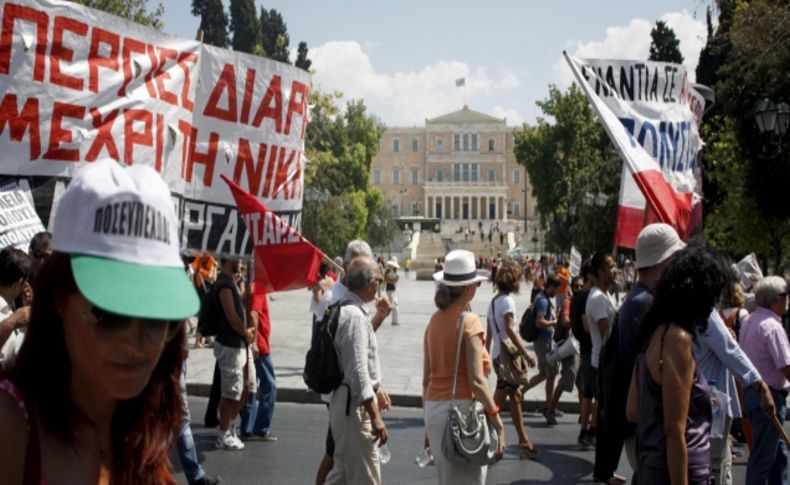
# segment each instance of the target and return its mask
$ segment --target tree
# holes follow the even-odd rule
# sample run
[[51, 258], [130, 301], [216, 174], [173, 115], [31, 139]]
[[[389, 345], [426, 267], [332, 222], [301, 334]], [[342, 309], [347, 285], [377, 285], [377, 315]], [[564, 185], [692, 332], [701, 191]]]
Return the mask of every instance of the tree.
[[[710, 185], [717, 189], [711, 199], [705, 192], [708, 215], [705, 221], [705, 234], [720, 247], [736, 256], [755, 250], [762, 261], [770, 260], [776, 272], [790, 252], [787, 241], [790, 233], [790, 206], [786, 202], [787, 182], [790, 178], [790, 158], [787, 154], [790, 138], [787, 132], [781, 140], [777, 135], [759, 133], [754, 117], [756, 102], [766, 97], [776, 102], [787, 101], [786, 93], [790, 92], [790, 78], [786, 75], [790, 60], [790, 39], [786, 27], [790, 21], [790, 4], [773, 0], [754, 0], [750, 2], [736, 2], [732, 0], [721, 0], [717, 2], [720, 12], [720, 25], [701, 54], [702, 73], [715, 90], [718, 104], [714, 117], [706, 121], [705, 131], [708, 141], [703, 153], [703, 159]], [[709, 140], [726, 140], [728, 149], [718, 149]], [[759, 235], [759, 241], [749, 236]]]
[[255, 4], [254, 0], [230, 0], [230, 29], [233, 33], [232, 48], [237, 51], [248, 53], [255, 53], [260, 49], [261, 41], [260, 37], [261, 33], [260, 24], [256, 14]]
[[553, 124], [541, 117], [533, 128], [525, 126], [516, 133], [515, 151], [517, 160], [526, 167], [537, 201], [542, 227], [548, 227], [547, 244], [549, 250], [567, 252], [573, 244], [584, 253], [600, 250], [607, 250], [612, 247], [622, 163], [582, 92], [574, 84], [564, 93], [551, 84], [548, 99], [536, 102], [546, 116], [553, 118]]
[[222, 0], [192, 0], [192, 15], [201, 17], [200, 29], [203, 33], [203, 42], [217, 47], [225, 48], [229, 45], [228, 22], [228, 17], [224, 10]]
[[329, 255], [341, 254], [349, 240], [357, 238], [368, 238], [372, 245], [382, 245], [393, 237], [395, 230], [391, 215], [378, 190], [370, 185], [370, 170], [384, 127], [378, 119], [368, 113], [363, 101], [349, 101], [343, 114], [336, 104], [342, 97], [341, 93], [326, 94], [314, 89], [310, 94], [311, 121], [308, 125], [305, 143], [305, 155], [308, 161], [304, 172], [306, 190], [314, 189], [329, 194], [328, 201], [320, 203], [305, 202], [303, 216], [303, 234]]
[[163, 4], [159, 4], [154, 11], [148, 11], [148, 0], [71, 0], [77, 3], [92, 8], [104, 11], [111, 14], [116, 15], [129, 20], [161, 30], [164, 26], [161, 18], [164, 12]]
[[679, 49], [679, 42], [673, 29], [667, 26], [664, 21], [657, 21], [655, 26], [651, 31], [651, 43], [649, 53], [649, 60], [654, 61], [673, 62], [671, 63], [682, 64], [684, 59]]
[[274, 9], [268, 10], [261, 8], [260, 17], [261, 39], [261, 43], [265, 57], [281, 62], [290, 63], [289, 54], [289, 37], [284, 19], [281, 14]]
[[308, 58], [308, 48], [306, 42], [301, 41], [298, 46], [297, 56], [296, 60], [294, 64], [295, 66], [308, 72], [310, 72], [310, 68], [313, 62]]

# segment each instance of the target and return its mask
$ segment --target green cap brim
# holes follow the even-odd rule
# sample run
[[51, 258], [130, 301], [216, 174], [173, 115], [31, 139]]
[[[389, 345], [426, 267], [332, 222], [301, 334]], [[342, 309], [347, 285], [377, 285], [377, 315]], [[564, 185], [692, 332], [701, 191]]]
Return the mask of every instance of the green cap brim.
[[183, 268], [141, 265], [88, 255], [71, 255], [72, 270], [76, 284], [83, 296], [96, 306], [109, 312], [132, 317], [165, 320], [179, 320], [189, 318], [198, 312], [200, 303], [195, 289]]

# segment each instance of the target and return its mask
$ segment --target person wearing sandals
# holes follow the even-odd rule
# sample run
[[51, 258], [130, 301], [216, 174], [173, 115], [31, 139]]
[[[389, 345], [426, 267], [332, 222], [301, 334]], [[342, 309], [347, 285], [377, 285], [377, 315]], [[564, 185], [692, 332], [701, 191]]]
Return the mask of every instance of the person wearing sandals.
[[627, 399], [626, 414], [628, 420], [637, 424], [637, 466], [633, 482], [642, 485], [659, 484], [708, 485], [710, 478], [710, 429], [712, 418], [710, 389], [694, 358], [693, 347], [696, 331], [705, 332], [708, 318], [725, 285], [725, 279], [715, 255], [704, 247], [690, 246], [673, 254], [656, 286], [654, 303], [645, 315], [637, 334], [637, 348], [642, 350], [637, 356]]
[[99, 160], [78, 170], [61, 198], [54, 217], [52, 252], [37, 277], [28, 332], [15, 363], [0, 378], [0, 478], [6, 485], [57, 483], [136, 484], [175, 485], [170, 457], [181, 427], [182, 398], [180, 380], [186, 352], [184, 320], [198, 312], [199, 298], [187, 275], [180, 258], [176, 215], [168, 186], [153, 168], [138, 164], [125, 168], [113, 160]]
[[[519, 336], [518, 325], [515, 320], [518, 313], [514, 299], [510, 294], [518, 294], [522, 273], [518, 264], [511, 260], [505, 260], [496, 275], [495, 285], [498, 290], [489, 307], [487, 318], [488, 323], [486, 347], [492, 349], [491, 354], [494, 360], [494, 369], [499, 370], [499, 360], [502, 349], [502, 340], [509, 338], [524, 357], [530, 367], [535, 367], [537, 361], [526, 351], [526, 345]], [[504, 406], [505, 401], [509, 398], [511, 416], [519, 441], [519, 455], [533, 458], [537, 451], [529, 439], [524, 424], [522, 408], [522, 394], [519, 383], [508, 382], [501, 375], [497, 374], [496, 390], [494, 396], [495, 402], [500, 406]]]
[[[473, 254], [465, 250], [453, 250], [446, 256], [445, 269], [434, 274], [437, 285], [434, 300], [438, 310], [432, 315], [425, 332], [424, 343], [423, 396], [425, 423], [430, 445], [433, 450], [438, 474], [438, 483], [451, 485], [474, 484], [485, 484], [487, 466], [461, 465], [448, 461], [440, 451], [451, 402], [476, 399], [482, 403], [487, 414], [492, 417], [499, 436], [497, 459], [501, 459], [505, 445], [504, 429], [499, 410], [490, 391], [487, 377], [491, 366], [490, 359], [484, 345], [485, 331], [477, 315], [466, 310], [481, 283], [488, 279], [483, 276], [478, 276]], [[456, 355], [456, 337], [462, 327], [463, 337], [458, 357]], [[454, 375], [457, 379], [454, 397], [453, 385]]]

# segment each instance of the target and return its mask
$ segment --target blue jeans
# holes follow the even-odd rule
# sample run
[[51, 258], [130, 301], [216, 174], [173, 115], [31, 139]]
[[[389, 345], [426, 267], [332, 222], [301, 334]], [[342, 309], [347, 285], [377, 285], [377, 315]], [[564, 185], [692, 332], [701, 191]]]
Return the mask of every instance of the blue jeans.
[[187, 399], [186, 386], [186, 360], [182, 368], [182, 374], [180, 384], [181, 388], [182, 408], [182, 415], [181, 430], [177, 442], [177, 447], [178, 457], [187, 480], [190, 484], [204, 477], [207, 474], [199, 463], [193, 437], [191, 430], [190, 413]]
[[[751, 421], [753, 432], [753, 446], [748, 460], [746, 476], [746, 485], [785, 485], [787, 481], [787, 449], [784, 441], [770, 419], [763, 411], [760, 405], [759, 396], [751, 387], [744, 387], [744, 398], [747, 418]], [[771, 389], [772, 394], [776, 407], [777, 417], [780, 423], [784, 422], [786, 410], [786, 394]]]
[[272, 360], [270, 355], [265, 355], [261, 354], [255, 360], [256, 373], [259, 380], [258, 393], [249, 397], [247, 402], [240, 413], [241, 421], [241, 432], [247, 434], [266, 435], [269, 431], [275, 405], [277, 389]]

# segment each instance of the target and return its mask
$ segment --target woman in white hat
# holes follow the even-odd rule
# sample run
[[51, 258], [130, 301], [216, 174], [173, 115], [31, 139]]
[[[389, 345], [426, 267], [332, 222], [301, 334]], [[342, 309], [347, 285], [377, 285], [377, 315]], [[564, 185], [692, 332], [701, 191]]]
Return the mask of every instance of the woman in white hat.
[[492, 417], [499, 436], [498, 460], [502, 456], [505, 446], [504, 428], [497, 406], [490, 391], [487, 377], [491, 368], [491, 361], [484, 345], [485, 335], [483, 326], [477, 315], [466, 310], [482, 281], [488, 280], [483, 276], [478, 276], [473, 253], [465, 250], [454, 250], [447, 255], [444, 270], [434, 274], [437, 286], [434, 300], [438, 309], [432, 316], [425, 333], [424, 342], [423, 393], [426, 430], [433, 450], [440, 484], [484, 484], [488, 467], [456, 464], [445, 459], [441, 451], [441, 445], [452, 397], [452, 386], [456, 360], [456, 346], [460, 320], [463, 325], [463, 336], [459, 361], [455, 401], [476, 399], [482, 403], [487, 414]]
[[197, 313], [199, 300], [180, 259], [176, 216], [167, 184], [152, 168], [138, 165], [126, 168], [107, 160], [87, 165], [76, 174], [60, 200], [54, 220], [53, 253], [40, 270], [36, 283], [28, 334], [15, 363], [0, 379], [0, 475], [7, 485], [55, 483], [148, 484], [175, 485], [169, 456], [181, 426], [180, 376], [186, 352], [183, 320]]

